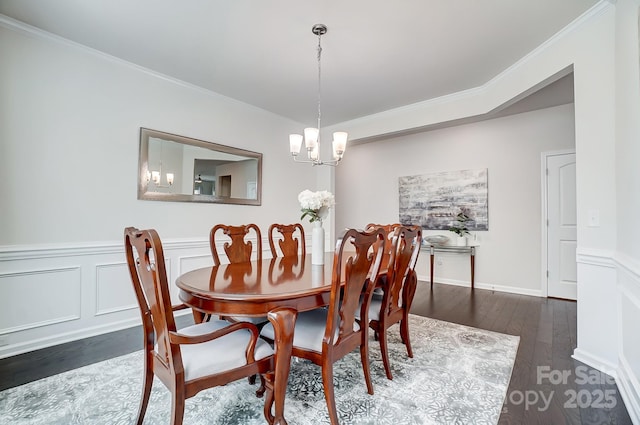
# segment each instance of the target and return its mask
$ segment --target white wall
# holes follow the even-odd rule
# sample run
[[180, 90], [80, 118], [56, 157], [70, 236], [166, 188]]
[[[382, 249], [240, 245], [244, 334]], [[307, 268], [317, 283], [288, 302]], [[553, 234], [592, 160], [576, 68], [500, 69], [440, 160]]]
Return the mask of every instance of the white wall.
[[[182, 272], [211, 262], [207, 234], [215, 223], [255, 223], [266, 230], [272, 222], [299, 222], [300, 210], [296, 195], [303, 189], [316, 189], [316, 172], [309, 167], [293, 163], [288, 152], [288, 134], [304, 126], [256, 108], [140, 69], [118, 60], [0, 18], [0, 269], [0, 357], [140, 323], [126, 268], [122, 239], [125, 226], [156, 228], [167, 248], [167, 259], [172, 265], [170, 282]], [[264, 153], [262, 206], [162, 202], [137, 200], [139, 128], [144, 127]]]
[[[163, 238], [204, 237], [215, 222], [252, 222], [264, 226], [274, 222], [295, 221], [299, 218], [298, 191], [316, 186], [315, 175], [308, 168], [293, 163], [288, 153], [287, 135], [302, 125], [231, 99], [162, 78], [88, 50], [40, 36], [0, 26], [0, 92], [2, 154], [0, 161], [2, 177], [1, 196], [0, 246], [67, 243], [120, 240], [125, 225], [151, 226], [157, 228]], [[262, 207], [144, 201], [137, 200], [137, 175], [140, 126], [264, 153]]]
[[[540, 296], [541, 292], [541, 157], [541, 152], [571, 149], [575, 146], [573, 104], [556, 107], [470, 124], [415, 134], [372, 143], [353, 146], [336, 172], [337, 190], [336, 227], [362, 227], [369, 222], [398, 222], [398, 177], [468, 169], [488, 169], [489, 215], [489, 230], [474, 232], [480, 245], [476, 257], [476, 286], [480, 288], [497, 288], [508, 291]], [[437, 255], [444, 263], [435, 268], [436, 281], [469, 285], [469, 257], [458, 255]], [[426, 281], [429, 275], [428, 255], [422, 252], [417, 273]], [[454, 234], [447, 231], [429, 231], [424, 234], [444, 234], [453, 238]]]

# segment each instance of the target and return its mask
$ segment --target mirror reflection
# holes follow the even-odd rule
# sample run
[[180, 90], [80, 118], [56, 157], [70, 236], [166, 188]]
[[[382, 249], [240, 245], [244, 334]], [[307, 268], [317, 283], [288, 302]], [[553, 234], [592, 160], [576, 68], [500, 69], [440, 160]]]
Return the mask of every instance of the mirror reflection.
[[138, 192], [138, 199], [154, 200], [221, 203], [257, 205], [261, 204], [261, 176], [262, 154], [232, 147], [143, 128], [141, 128], [140, 139], [140, 154]]

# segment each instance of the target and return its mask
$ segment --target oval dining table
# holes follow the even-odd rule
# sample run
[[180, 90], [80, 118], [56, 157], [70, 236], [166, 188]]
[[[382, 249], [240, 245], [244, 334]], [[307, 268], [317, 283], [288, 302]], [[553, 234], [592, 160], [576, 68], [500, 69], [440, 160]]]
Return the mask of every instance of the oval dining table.
[[[333, 259], [333, 253], [326, 253], [324, 265], [311, 265], [311, 254], [304, 257], [279, 257], [271, 259], [206, 267], [187, 272], [177, 278], [176, 284], [180, 290], [179, 297], [182, 302], [199, 312], [224, 316], [240, 316], [257, 317], [266, 316], [273, 325], [275, 333], [275, 369], [273, 383], [273, 414], [268, 410], [269, 423], [275, 425], [287, 425], [284, 415], [284, 402], [289, 372], [294, 329], [297, 313], [328, 305], [330, 299]], [[270, 405], [270, 400], [266, 399], [265, 406]]]

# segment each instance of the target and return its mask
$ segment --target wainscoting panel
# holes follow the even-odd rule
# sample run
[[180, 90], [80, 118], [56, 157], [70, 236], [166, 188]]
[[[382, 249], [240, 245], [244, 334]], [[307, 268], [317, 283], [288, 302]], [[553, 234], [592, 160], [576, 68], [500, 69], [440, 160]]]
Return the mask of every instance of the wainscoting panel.
[[0, 325], [0, 335], [16, 333], [31, 329], [80, 319], [81, 311], [81, 271], [79, 267], [34, 270], [0, 275]]
[[[69, 245], [60, 246], [0, 247], [0, 328], [0, 358], [7, 357], [50, 346], [139, 325], [140, 317], [131, 284], [123, 244], [119, 242]], [[175, 282], [179, 275], [193, 269], [213, 265], [208, 238], [187, 240], [163, 240], [166, 268], [173, 303], [179, 303], [178, 292]], [[263, 237], [263, 258], [271, 258], [268, 241]], [[222, 253], [224, 240], [217, 243]], [[221, 260], [224, 264], [227, 260], [223, 254]], [[189, 314], [187, 310], [178, 314]]]
[[[206, 253], [196, 255], [176, 256], [176, 263], [174, 269], [173, 269], [175, 273], [171, 276], [170, 283], [169, 281], [172, 300], [174, 304], [180, 303], [179, 296], [179, 290], [175, 283], [178, 276], [195, 269], [212, 266], [213, 264], [213, 259], [209, 248]], [[220, 262], [226, 262], [228, 258], [222, 257]], [[222, 249], [219, 246], [218, 249]]]
[[95, 302], [96, 308], [95, 315], [97, 316], [125, 310], [137, 309], [137, 304], [130, 277], [127, 264], [123, 261], [122, 263], [106, 264], [96, 266], [96, 297]]
[[577, 274], [578, 278], [577, 295], [577, 347], [574, 353], [574, 358], [592, 367], [615, 377], [618, 360], [618, 334], [617, 330], [619, 326], [617, 292], [616, 264], [613, 259], [613, 252], [588, 250], [582, 249], [577, 254]]
[[211, 254], [203, 254], [205, 255], [184, 256], [179, 258], [178, 261], [179, 262], [178, 273], [180, 275], [189, 271], [196, 269], [213, 265], [213, 259]]
[[[126, 264], [124, 246], [120, 242], [54, 247], [0, 247], [0, 265], [3, 271], [0, 275], [0, 358], [6, 357], [75, 340], [139, 325], [140, 317]], [[175, 280], [183, 267], [180, 263], [184, 259], [188, 267], [195, 268], [212, 264], [208, 239], [163, 241], [166, 268], [174, 302], [179, 302]]]

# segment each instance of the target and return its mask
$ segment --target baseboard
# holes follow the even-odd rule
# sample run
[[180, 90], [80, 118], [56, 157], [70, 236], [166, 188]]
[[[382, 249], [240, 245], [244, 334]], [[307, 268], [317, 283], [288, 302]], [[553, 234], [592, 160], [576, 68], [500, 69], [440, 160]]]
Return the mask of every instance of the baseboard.
[[[537, 290], [531, 289], [508, 286], [491, 284], [479, 282], [475, 282], [475, 288], [479, 289], [523, 295], [539, 297], [543, 297], [542, 291], [538, 289]], [[443, 284], [466, 287], [470, 287], [470, 282], [468, 281], [459, 280], [434, 277], [434, 281]], [[418, 276], [418, 280], [426, 282], [428, 284], [430, 280], [429, 276]]]
[[573, 353], [572, 358], [585, 364], [610, 376], [611, 376], [617, 380], [617, 365], [607, 361], [597, 356], [591, 354], [582, 349], [576, 348]]
[[141, 323], [139, 316], [138, 318], [126, 320], [88, 328], [85, 328], [69, 332], [51, 335], [52, 336], [27, 341], [20, 343], [14, 344], [4, 347], [0, 347], [0, 359], [16, 355], [74, 341], [103, 334], [121, 330], [140, 325]]
[[[118, 331], [142, 325], [139, 317], [138, 317], [134, 319], [129, 319], [117, 322], [113, 322], [106, 324], [53, 335], [48, 337], [26, 341], [22, 343], [14, 344], [0, 348], [0, 359], [22, 354], [29, 352], [54, 346], [100, 335]], [[191, 310], [186, 310], [174, 313], [176, 318], [186, 315], [190, 315]]]

